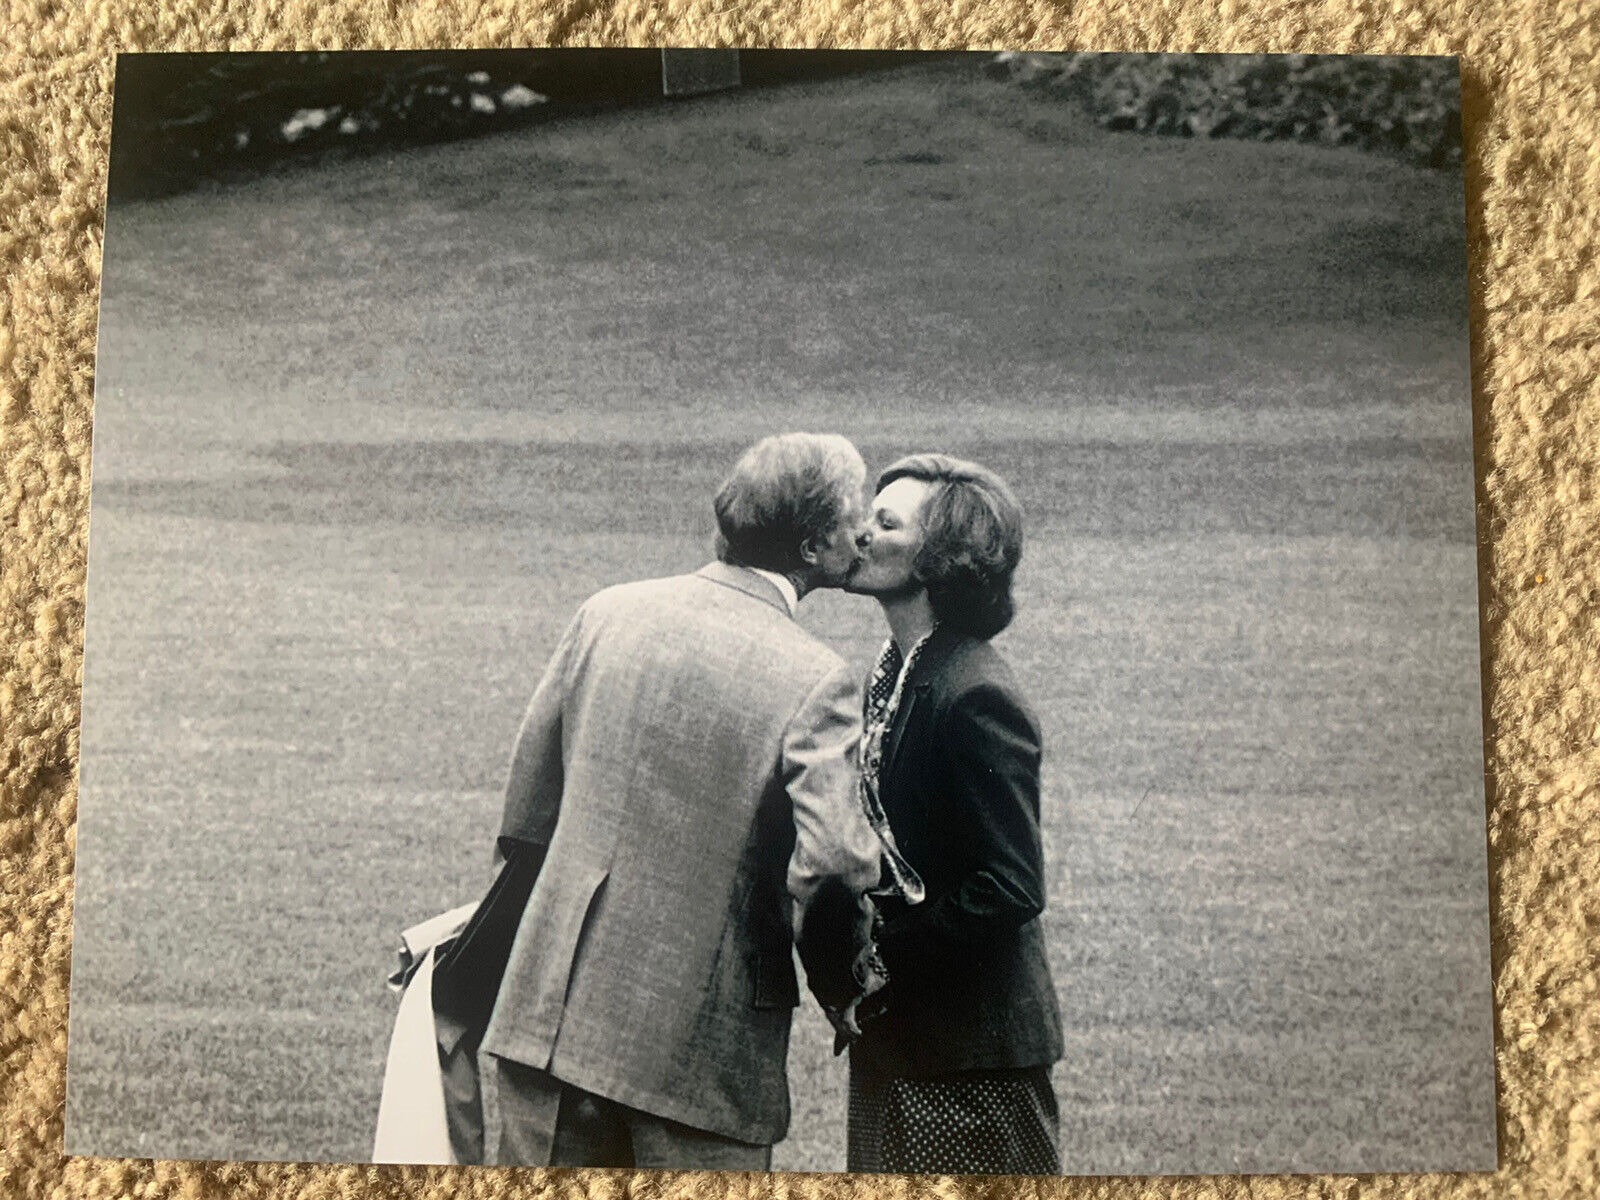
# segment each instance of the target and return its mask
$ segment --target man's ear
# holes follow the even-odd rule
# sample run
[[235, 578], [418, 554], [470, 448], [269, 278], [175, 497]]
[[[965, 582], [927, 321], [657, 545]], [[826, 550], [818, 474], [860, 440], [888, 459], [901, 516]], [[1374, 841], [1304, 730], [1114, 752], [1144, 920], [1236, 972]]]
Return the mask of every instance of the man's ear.
[[812, 568], [817, 565], [820, 555], [820, 551], [816, 539], [807, 537], [801, 544], [799, 550], [801, 561]]

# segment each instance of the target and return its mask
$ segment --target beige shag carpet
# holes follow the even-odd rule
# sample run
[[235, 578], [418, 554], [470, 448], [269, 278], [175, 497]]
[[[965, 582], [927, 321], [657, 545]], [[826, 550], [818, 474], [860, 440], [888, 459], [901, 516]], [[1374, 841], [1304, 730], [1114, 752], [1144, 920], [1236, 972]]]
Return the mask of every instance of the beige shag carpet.
[[[1600, 427], [1600, 0], [853, 0], [670, 0], [658, 5], [588, 0], [289, 0], [4, 1], [0, 15], [0, 583], [0, 1197], [593, 1197], [772, 1196], [792, 1200], [1029, 1195], [1048, 1200], [1163, 1198], [1595, 1197], [1600, 1195]], [[115, 51], [540, 45], [743, 45], [1438, 53], [1462, 56], [1466, 88], [1466, 158], [1482, 572], [1502, 1166], [1496, 1175], [1019, 1180], [873, 1179], [156, 1163], [66, 1159], [61, 1155], [95, 319]]]

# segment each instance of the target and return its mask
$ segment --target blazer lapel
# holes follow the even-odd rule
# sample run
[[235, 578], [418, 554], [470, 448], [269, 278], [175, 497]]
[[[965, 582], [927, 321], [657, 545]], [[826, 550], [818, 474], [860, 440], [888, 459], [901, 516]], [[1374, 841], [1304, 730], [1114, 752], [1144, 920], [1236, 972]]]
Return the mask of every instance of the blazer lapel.
[[893, 723], [886, 736], [886, 741], [882, 779], [886, 783], [892, 776], [907, 727], [920, 702], [924, 702], [928, 684], [923, 683], [908, 687], [901, 696], [901, 702]]
[[894, 721], [885, 738], [884, 765], [882, 778], [885, 782], [891, 777], [909, 725], [916, 711], [931, 703], [930, 693], [959, 637], [937, 629], [919, 655], [908, 680]]

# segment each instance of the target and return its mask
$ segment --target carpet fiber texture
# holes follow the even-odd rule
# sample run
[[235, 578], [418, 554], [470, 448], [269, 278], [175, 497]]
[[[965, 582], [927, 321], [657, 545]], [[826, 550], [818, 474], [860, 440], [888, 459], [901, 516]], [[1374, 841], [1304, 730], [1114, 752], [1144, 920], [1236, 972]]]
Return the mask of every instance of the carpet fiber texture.
[[[1080, 0], [956, 0], [671, 0], [657, 5], [581, 0], [421, 0], [420, 4], [248, 0], [6, 1], [0, 50], [0, 768], [0, 1197], [384, 1197], [769, 1196], [808, 1200], [874, 1197], [1020, 1195], [1067, 1199], [1592, 1197], [1600, 1193], [1600, 483], [1600, 5], [1593, 0], [1263, 0]], [[1347, 52], [1459, 54], [1463, 61], [1479, 499], [1502, 1168], [1494, 1175], [1017, 1180], [873, 1179], [122, 1162], [61, 1156], [95, 321], [114, 54], [118, 51], [542, 45], [743, 45]]]

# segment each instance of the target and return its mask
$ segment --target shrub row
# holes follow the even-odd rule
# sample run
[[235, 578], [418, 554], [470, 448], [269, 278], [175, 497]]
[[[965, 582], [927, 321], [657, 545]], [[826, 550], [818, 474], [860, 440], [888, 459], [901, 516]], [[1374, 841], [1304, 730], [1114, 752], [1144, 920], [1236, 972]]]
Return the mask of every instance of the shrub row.
[[169, 55], [125, 55], [118, 63], [110, 180], [113, 196], [150, 196], [183, 189], [196, 179], [255, 169], [279, 160], [340, 150], [366, 151], [379, 146], [445, 140], [537, 119], [552, 99], [565, 105], [660, 94], [659, 52], [516, 52], [421, 52]]
[[1311, 55], [1015, 54], [998, 55], [990, 68], [994, 74], [1083, 103], [1097, 122], [1109, 128], [1173, 136], [1292, 140], [1387, 151], [1430, 166], [1445, 167], [1461, 162], [1461, 99], [1456, 60], [1444, 58]]
[[[116, 197], [161, 195], [186, 188], [199, 179], [248, 174], [277, 163], [462, 137], [566, 113], [664, 100], [663, 58], [660, 49], [582, 49], [236, 54], [138, 54], [119, 57], [113, 130], [111, 188]], [[741, 50], [740, 71], [745, 84], [769, 85], [902, 65], [931, 55], [899, 52]]]

